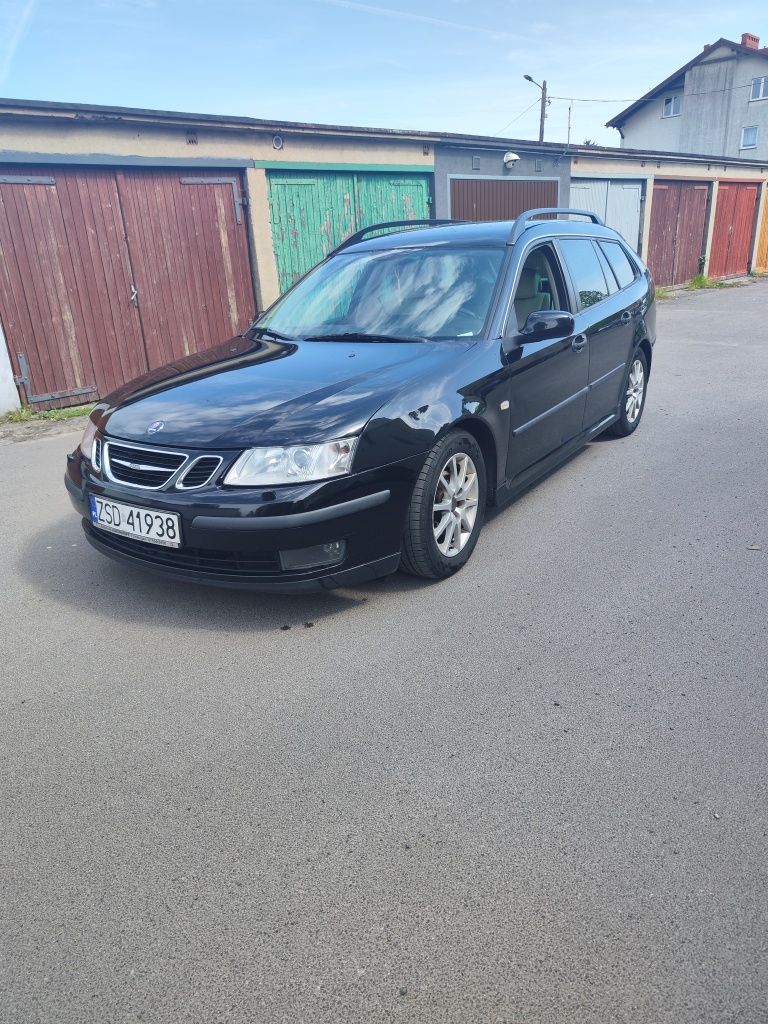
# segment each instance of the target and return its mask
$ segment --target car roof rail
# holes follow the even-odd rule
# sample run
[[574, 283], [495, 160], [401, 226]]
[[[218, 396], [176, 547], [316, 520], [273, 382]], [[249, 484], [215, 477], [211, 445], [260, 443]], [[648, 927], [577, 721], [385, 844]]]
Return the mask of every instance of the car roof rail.
[[563, 219], [567, 216], [576, 215], [589, 218], [593, 224], [604, 226], [604, 221], [595, 212], [574, 208], [538, 208], [525, 211], [516, 219], [509, 237], [507, 244], [513, 245], [527, 229], [535, 218], [545, 215], [558, 215], [553, 219]]
[[464, 224], [466, 221], [451, 219], [413, 219], [405, 220], [384, 222], [370, 225], [350, 235], [328, 254], [330, 256], [334, 255], [348, 247], [362, 241], [369, 233], [391, 229], [419, 226], [434, 226]]

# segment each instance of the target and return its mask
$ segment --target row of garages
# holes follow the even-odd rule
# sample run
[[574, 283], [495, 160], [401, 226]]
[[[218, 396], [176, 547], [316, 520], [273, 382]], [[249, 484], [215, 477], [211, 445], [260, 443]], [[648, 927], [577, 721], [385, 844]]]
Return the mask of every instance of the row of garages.
[[[452, 143], [450, 168], [446, 174], [446, 161], [439, 146], [434, 166], [438, 201], [437, 215], [481, 219], [511, 216], [532, 205], [566, 205], [596, 212], [644, 257], [660, 286], [683, 284], [698, 274], [721, 278], [768, 271], [768, 167], [750, 161], [713, 164], [712, 159], [582, 147], [567, 158], [567, 180], [552, 173], [530, 174], [547, 160], [533, 157], [522, 171], [504, 176], [503, 155], [487, 153], [480, 167], [470, 172], [470, 159], [467, 146]], [[441, 195], [440, 182], [446, 179]]]
[[569, 205], [596, 211], [647, 259], [659, 284], [680, 283], [703, 271], [717, 277], [768, 269], [767, 169], [744, 162], [717, 168], [703, 160], [578, 147], [567, 151], [553, 144], [517, 143], [511, 160], [509, 142], [478, 138], [218, 119], [153, 112], [2, 102], [0, 121], [0, 411], [24, 400], [42, 408], [94, 400], [134, 376], [191, 354], [244, 329], [256, 308], [262, 308], [352, 232], [374, 222], [439, 217], [472, 220], [512, 218], [531, 207]]
[[571, 203], [603, 214], [606, 223], [620, 231], [643, 254], [659, 285], [684, 284], [700, 273], [716, 278], [743, 276], [753, 270], [768, 270], [768, 218], [759, 216], [764, 187], [760, 181], [716, 179], [710, 181], [655, 178], [651, 183], [603, 180], [571, 181]]

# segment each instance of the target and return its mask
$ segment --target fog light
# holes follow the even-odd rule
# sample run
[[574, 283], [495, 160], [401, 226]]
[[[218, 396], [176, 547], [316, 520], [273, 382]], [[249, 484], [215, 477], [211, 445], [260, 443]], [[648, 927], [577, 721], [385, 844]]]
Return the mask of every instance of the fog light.
[[340, 563], [344, 559], [346, 552], [346, 541], [340, 540], [304, 548], [278, 552], [283, 570], [297, 570], [330, 566]]

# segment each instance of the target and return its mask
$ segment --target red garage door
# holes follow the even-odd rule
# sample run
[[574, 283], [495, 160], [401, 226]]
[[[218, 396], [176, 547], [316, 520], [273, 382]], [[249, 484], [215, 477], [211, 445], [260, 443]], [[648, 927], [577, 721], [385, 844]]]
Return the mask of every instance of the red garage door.
[[482, 179], [484, 178], [455, 178], [450, 180], [451, 204], [451, 218], [470, 221], [512, 220], [528, 209], [558, 206], [558, 182], [551, 180]]
[[657, 284], [662, 285], [680, 284], [690, 280], [700, 271], [700, 258], [703, 252], [707, 202], [709, 191], [709, 185], [690, 182], [668, 181], [655, 181], [653, 189], [648, 254], [648, 264]]
[[45, 171], [12, 167], [0, 170], [0, 317], [15, 374], [28, 377], [25, 396], [75, 392], [60, 399], [36, 404], [41, 408], [85, 402], [107, 392], [147, 369], [138, 310], [130, 303], [131, 271], [114, 174], [108, 171], [92, 171], [85, 175], [72, 170]]
[[721, 182], [719, 186], [709, 266], [709, 276], [716, 277], [747, 275], [754, 236], [759, 185], [755, 183], [745, 183]]
[[155, 366], [214, 344], [245, 328], [254, 309], [246, 231], [241, 211], [240, 180], [232, 175], [186, 175], [182, 173], [0, 166], [0, 319], [15, 374], [28, 379], [20, 395], [42, 409], [91, 401]]
[[117, 179], [150, 369], [211, 346], [245, 329], [255, 309], [239, 176], [134, 170], [117, 172]]

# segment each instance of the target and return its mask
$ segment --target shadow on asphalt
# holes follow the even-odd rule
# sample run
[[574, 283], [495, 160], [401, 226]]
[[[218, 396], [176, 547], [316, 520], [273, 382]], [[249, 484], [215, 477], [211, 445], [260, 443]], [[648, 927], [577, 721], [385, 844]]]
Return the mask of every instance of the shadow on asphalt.
[[16, 566], [30, 584], [48, 599], [82, 610], [85, 615], [111, 619], [118, 623], [133, 624], [166, 622], [188, 628], [257, 631], [278, 630], [282, 627], [309, 628], [331, 616], [353, 610], [386, 593], [405, 593], [424, 589], [429, 583], [400, 574], [347, 589], [310, 594], [274, 594], [214, 587], [173, 580], [112, 561], [89, 546], [76, 515], [67, 515], [30, 537]]
[[[441, 586], [440, 582], [423, 580], [399, 573], [350, 588], [311, 594], [274, 594], [214, 587], [173, 580], [112, 561], [90, 547], [83, 534], [78, 517], [69, 514], [29, 538], [17, 566], [28, 582], [49, 599], [82, 610], [86, 615], [111, 619], [121, 624], [166, 623], [188, 628], [211, 630], [271, 631], [283, 628], [310, 628], [332, 616], [351, 611], [386, 595], [407, 595]], [[514, 506], [533, 490], [541, 486], [562, 467], [574, 463], [588, 448], [583, 448], [530, 487], [509, 504], [488, 510], [486, 524], [490, 525], [503, 515], [514, 515]]]

